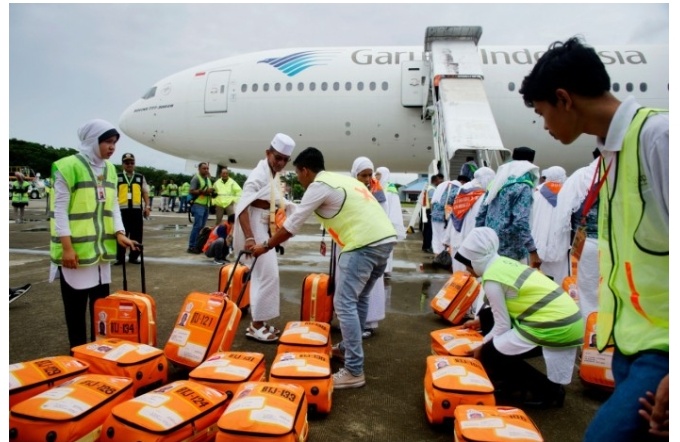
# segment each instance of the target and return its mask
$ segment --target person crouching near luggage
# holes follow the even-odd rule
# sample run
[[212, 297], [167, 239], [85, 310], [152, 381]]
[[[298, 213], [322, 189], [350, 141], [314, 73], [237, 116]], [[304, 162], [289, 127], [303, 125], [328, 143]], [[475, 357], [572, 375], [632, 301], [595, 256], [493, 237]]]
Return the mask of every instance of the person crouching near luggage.
[[[501, 404], [516, 405], [513, 393], [520, 393], [523, 406], [549, 407], [554, 405], [562, 407], [565, 395], [564, 386], [571, 382], [577, 348], [582, 345], [584, 324], [577, 304], [560, 286], [539, 271], [515, 260], [498, 255], [499, 240], [494, 230], [486, 227], [479, 227], [472, 230], [463, 242], [454, 258], [465, 265], [467, 270], [473, 275], [482, 278], [483, 287], [493, 316], [493, 326], [485, 336], [482, 345], [474, 351], [474, 356], [481, 361], [496, 389], [497, 401]], [[541, 351], [545, 360], [547, 376], [526, 362], [525, 358], [538, 355]], [[464, 324], [468, 327], [480, 329], [479, 317]]]
[[[383, 275], [387, 261], [396, 241], [396, 232], [385, 212], [366, 186], [351, 177], [325, 171], [323, 154], [315, 147], [308, 147], [299, 154], [293, 163], [298, 180], [306, 190], [297, 209], [276, 232], [272, 237], [254, 247], [251, 252], [256, 256], [266, 253], [299, 232], [312, 212], [342, 250], [338, 262], [338, 274], [333, 303], [340, 325], [342, 341], [333, 346], [333, 356], [344, 360], [344, 367], [332, 376], [334, 389], [358, 388], [365, 385], [362, 333], [365, 326], [369, 302], [369, 294], [379, 277]], [[365, 219], [370, 219], [372, 223], [366, 223]]]

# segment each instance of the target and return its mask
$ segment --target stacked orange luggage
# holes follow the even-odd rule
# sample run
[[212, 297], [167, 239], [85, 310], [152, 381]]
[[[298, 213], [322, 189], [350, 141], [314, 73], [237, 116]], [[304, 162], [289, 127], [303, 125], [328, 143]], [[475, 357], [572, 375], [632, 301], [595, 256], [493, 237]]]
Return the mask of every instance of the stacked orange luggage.
[[189, 373], [189, 379], [202, 384], [216, 389], [226, 394], [229, 402], [233, 397], [236, 391], [241, 384], [247, 382], [266, 381], [266, 371], [264, 354], [252, 352], [220, 352], [212, 355], [205, 361]]
[[465, 271], [456, 271], [443, 286], [431, 301], [431, 306], [435, 313], [455, 325], [459, 324], [463, 319], [479, 294], [481, 286], [475, 277]]
[[433, 355], [466, 356], [470, 356], [475, 349], [482, 345], [483, 337], [478, 331], [459, 327], [445, 328], [447, 329], [436, 330], [430, 333], [431, 339], [431, 349]]
[[330, 357], [332, 353], [332, 346], [330, 333], [331, 329], [330, 324], [325, 322], [311, 321], [292, 321], [287, 323], [279, 338], [279, 344], [277, 348], [277, 353], [290, 352], [313, 352], [326, 354]]
[[454, 428], [454, 442], [477, 442], [481, 441], [492, 442], [543, 442], [543, 437], [533, 421], [521, 409], [510, 407], [503, 407], [476, 405], [459, 405], [454, 412], [455, 423]]
[[586, 323], [586, 329], [579, 370], [579, 374], [583, 383], [588, 386], [592, 386], [608, 390], [613, 390], [615, 385], [612, 369], [612, 363], [614, 348], [609, 346], [601, 354], [596, 347], [596, 334], [597, 312], [593, 312], [588, 317]]
[[294, 384], [302, 386], [305, 390], [310, 409], [318, 413], [326, 414], [331, 411], [332, 401], [333, 383], [331, 372], [330, 357], [322, 353], [296, 352], [288, 352], [284, 353], [278, 353], [271, 366], [269, 378], [270, 382]]

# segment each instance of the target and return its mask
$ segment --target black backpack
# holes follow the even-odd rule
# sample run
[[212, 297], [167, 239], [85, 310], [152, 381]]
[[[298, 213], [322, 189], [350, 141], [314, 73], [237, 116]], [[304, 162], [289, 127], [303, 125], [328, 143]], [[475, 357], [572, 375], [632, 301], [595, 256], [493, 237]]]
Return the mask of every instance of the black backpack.
[[207, 226], [204, 226], [200, 231], [197, 238], [195, 246], [197, 250], [202, 251], [209, 237], [212, 230], [212, 228]]

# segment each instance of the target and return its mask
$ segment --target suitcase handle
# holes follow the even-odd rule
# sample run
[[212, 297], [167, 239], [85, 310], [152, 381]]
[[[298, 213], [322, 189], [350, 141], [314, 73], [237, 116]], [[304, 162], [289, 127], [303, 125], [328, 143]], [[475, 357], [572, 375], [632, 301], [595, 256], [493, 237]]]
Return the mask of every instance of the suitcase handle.
[[[233, 265], [234, 267], [229, 277], [224, 290], [225, 293], [228, 293], [233, 279], [236, 272], [236, 268], [240, 262], [241, 257], [244, 255], [250, 255], [252, 252], [245, 250], [241, 250], [238, 254]], [[250, 269], [246, 274], [244, 283], [241, 288], [238, 298], [235, 302], [239, 306], [245, 292], [247, 285], [250, 280], [252, 271], [256, 263], [258, 258], [256, 256], [251, 264]]]
[[[141, 283], [141, 293], [146, 293], [145, 272], [143, 245], [140, 243], [138, 243], [137, 246], [140, 252], [140, 261]], [[127, 274], [126, 270], [125, 257], [124, 257], [122, 262], [123, 280], [123, 290], [128, 291], [127, 278]]]
[[328, 294], [330, 295], [334, 294], [335, 286], [336, 259], [336, 249], [337, 245], [336, 245], [335, 241], [331, 241], [331, 256], [329, 268], [329, 273]]

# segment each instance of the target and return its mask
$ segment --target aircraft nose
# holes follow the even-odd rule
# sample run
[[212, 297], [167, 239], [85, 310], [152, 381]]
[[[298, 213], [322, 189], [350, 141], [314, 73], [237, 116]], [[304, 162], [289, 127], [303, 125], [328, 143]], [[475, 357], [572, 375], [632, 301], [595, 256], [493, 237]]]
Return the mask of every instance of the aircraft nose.
[[143, 130], [140, 122], [138, 117], [135, 112], [136, 104], [137, 103], [133, 103], [122, 113], [119, 119], [119, 129], [129, 137], [139, 142], [141, 142], [143, 135]]

